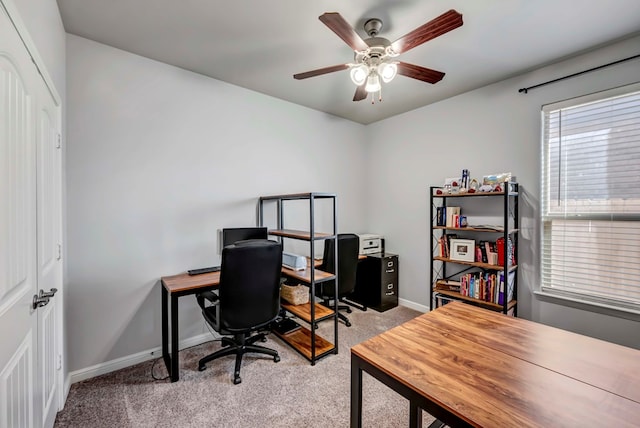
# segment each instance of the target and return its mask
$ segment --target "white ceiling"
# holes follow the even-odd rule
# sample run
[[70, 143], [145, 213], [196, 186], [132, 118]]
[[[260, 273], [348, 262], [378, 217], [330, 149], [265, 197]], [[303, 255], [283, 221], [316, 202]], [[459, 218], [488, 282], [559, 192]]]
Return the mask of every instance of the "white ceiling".
[[[402, 113], [485, 85], [640, 32], [640, 0], [353, 0], [349, 1], [259, 0], [57, 0], [67, 32], [307, 107], [366, 124]], [[401, 76], [383, 87], [383, 101], [372, 104], [370, 100], [352, 102], [355, 87], [346, 70], [302, 80], [294, 80], [292, 74], [353, 61], [353, 51], [317, 18], [324, 12], [339, 12], [363, 38], [367, 37], [362, 27], [365, 20], [376, 17], [383, 20], [384, 25], [379, 35], [393, 41], [450, 9], [455, 9], [463, 15], [464, 25], [401, 55], [399, 60], [446, 72], [444, 79], [433, 85]]]

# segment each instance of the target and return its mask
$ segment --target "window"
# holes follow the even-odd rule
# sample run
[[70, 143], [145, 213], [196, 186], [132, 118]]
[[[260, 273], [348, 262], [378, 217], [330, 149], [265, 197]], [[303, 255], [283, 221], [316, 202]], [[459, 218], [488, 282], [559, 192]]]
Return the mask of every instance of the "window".
[[554, 295], [603, 306], [640, 313], [640, 84], [637, 84], [549, 105], [543, 107], [542, 201], [541, 218], [542, 229], [541, 290]]

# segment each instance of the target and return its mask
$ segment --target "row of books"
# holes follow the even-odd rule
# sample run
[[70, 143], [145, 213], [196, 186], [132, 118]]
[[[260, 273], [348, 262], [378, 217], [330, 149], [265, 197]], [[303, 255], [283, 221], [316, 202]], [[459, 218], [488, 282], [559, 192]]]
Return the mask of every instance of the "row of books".
[[442, 235], [439, 239], [439, 243], [438, 247], [439, 251], [439, 256], [445, 258], [449, 258], [450, 256], [450, 240], [456, 238], [457, 238], [457, 234], [442, 234]]
[[[485, 263], [494, 265], [505, 266], [504, 260], [505, 256], [505, 242], [504, 237], [500, 237], [495, 242], [486, 240], [482, 240], [475, 244], [475, 262]], [[442, 234], [438, 241], [439, 256], [445, 258], [450, 258], [450, 240], [458, 238], [458, 234]], [[510, 236], [507, 241], [507, 266], [511, 266], [516, 264], [515, 253], [515, 248]]]
[[459, 293], [464, 296], [472, 297], [483, 301], [495, 303], [500, 305], [504, 304], [505, 294], [509, 303], [513, 298], [513, 293], [515, 276], [515, 272], [511, 272], [507, 273], [506, 292], [505, 287], [504, 271], [495, 273], [481, 272], [462, 274], [459, 279]]
[[460, 227], [460, 220], [461, 208], [452, 206], [437, 206], [436, 209], [436, 226], [455, 227]]
[[505, 243], [504, 237], [501, 237], [496, 240], [496, 248], [498, 255], [498, 264], [501, 266], [505, 266], [505, 259], [504, 261], [505, 253], [505, 244], [507, 247], [506, 251], [507, 259], [507, 266], [516, 265], [515, 250], [511, 237], [508, 237], [506, 244]]

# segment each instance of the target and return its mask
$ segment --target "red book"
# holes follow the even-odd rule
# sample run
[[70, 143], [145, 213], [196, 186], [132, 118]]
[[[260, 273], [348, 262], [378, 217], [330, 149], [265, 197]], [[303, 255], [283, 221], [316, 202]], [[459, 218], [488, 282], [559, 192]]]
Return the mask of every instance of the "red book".
[[498, 265], [503, 266], [505, 266], [505, 257], [504, 259], [505, 253], [505, 242], [503, 237], [496, 239], [496, 249], [498, 256]]

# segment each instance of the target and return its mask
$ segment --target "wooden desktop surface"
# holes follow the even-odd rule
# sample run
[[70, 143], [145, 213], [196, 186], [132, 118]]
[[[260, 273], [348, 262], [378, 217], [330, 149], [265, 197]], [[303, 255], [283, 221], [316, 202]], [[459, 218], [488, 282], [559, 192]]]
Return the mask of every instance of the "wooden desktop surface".
[[[190, 275], [185, 272], [177, 275], [167, 276], [161, 278], [162, 283], [169, 293], [183, 292], [188, 290], [192, 290], [210, 286], [215, 286], [219, 284], [220, 280], [220, 271], [196, 275]], [[308, 282], [310, 279], [310, 269], [306, 269], [301, 271], [296, 271], [283, 267], [283, 272], [295, 278]], [[315, 270], [316, 279], [322, 279], [333, 275], [317, 270]], [[317, 267], [322, 264], [322, 259], [314, 259], [314, 266]], [[359, 256], [360, 259], [366, 258], [366, 256]]]
[[220, 281], [220, 271], [216, 272], [213, 272], [196, 275], [190, 275], [186, 272], [177, 275], [161, 277], [162, 283], [169, 293], [173, 293], [180, 292], [218, 285]]
[[472, 426], [565, 427], [607, 426], [624, 427], [638, 426], [640, 419], [640, 351], [478, 308], [458, 302], [453, 302], [350, 348], [352, 353], [416, 392], [438, 408], [454, 414]]
[[[167, 276], [161, 278], [162, 283], [169, 293], [183, 292], [189, 290], [193, 290], [205, 287], [218, 285], [220, 281], [220, 271], [196, 275], [190, 275], [185, 272], [177, 275]], [[296, 271], [283, 267], [282, 271], [289, 276], [296, 278], [304, 282], [310, 282], [310, 269]], [[315, 269], [315, 279], [320, 280], [333, 275], [320, 271]], [[314, 259], [314, 266], [317, 267], [322, 264], [322, 259]], [[359, 256], [359, 259], [363, 259], [367, 256]], [[308, 266], [310, 262], [308, 259]]]

